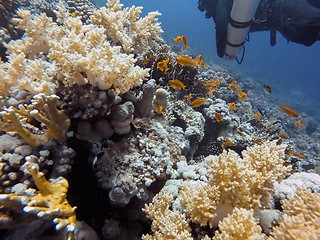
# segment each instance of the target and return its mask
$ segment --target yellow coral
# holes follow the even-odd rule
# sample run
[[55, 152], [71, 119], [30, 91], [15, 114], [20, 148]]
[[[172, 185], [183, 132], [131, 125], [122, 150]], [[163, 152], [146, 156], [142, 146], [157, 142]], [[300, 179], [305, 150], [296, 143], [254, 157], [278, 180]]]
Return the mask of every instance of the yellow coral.
[[75, 211], [76, 207], [71, 207], [66, 198], [68, 187], [68, 181], [61, 177], [55, 179], [55, 182], [47, 182], [43, 173], [39, 171], [37, 164], [27, 162], [25, 166], [32, 176], [36, 185], [39, 190], [39, 194], [34, 196], [21, 196], [13, 194], [0, 194], [0, 203], [2, 208], [12, 210], [19, 213], [22, 209], [24, 213], [32, 214], [38, 217], [46, 219], [52, 219], [55, 225], [57, 230], [66, 229], [68, 235], [68, 239], [73, 239], [76, 219]]
[[190, 230], [188, 223], [185, 218], [185, 215], [181, 213], [177, 210], [170, 210], [169, 208], [171, 205], [173, 199], [172, 195], [165, 191], [162, 191], [154, 197], [152, 203], [145, 206], [144, 210], [147, 214], [148, 218], [152, 220], [152, 224], [151, 228], [153, 232], [153, 235], [143, 235], [141, 239], [148, 240], [169, 240], [167, 239], [176, 240], [176, 239], [183, 240], [191, 240], [193, 239], [191, 235]]
[[213, 158], [210, 163], [210, 171], [211, 177], [209, 181], [209, 184], [218, 186], [221, 193], [220, 201], [223, 203], [226, 202], [230, 203], [235, 207], [252, 208], [271, 207], [272, 203], [271, 193], [273, 190], [274, 183], [284, 178], [290, 172], [290, 167], [283, 167], [286, 144], [277, 145], [276, 141], [268, 141], [260, 145], [256, 145], [247, 148], [247, 150], [242, 151], [242, 158], [235, 152], [231, 150], [225, 151], [221, 154]]
[[184, 208], [186, 212], [187, 217], [192, 221], [202, 226], [206, 226], [208, 224], [212, 227], [216, 216], [216, 212], [217, 202], [219, 198], [219, 194], [218, 187], [209, 185], [200, 181], [195, 184], [189, 182], [191, 181], [187, 181], [183, 183], [180, 193], [179, 191], [179, 196], [181, 204]]
[[250, 240], [261, 240], [265, 239], [265, 235], [261, 233], [261, 228], [258, 224], [257, 220], [253, 217], [254, 211], [252, 210], [248, 210], [241, 208], [235, 208], [232, 214], [222, 220], [219, 224], [219, 231], [216, 231], [213, 239], [216, 240], [245, 240], [243, 239]]
[[[56, 108], [58, 97], [54, 95], [47, 96], [43, 94], [35, 95], [30, 105], [20, 105], [18, 110], [14, 107], [6, 108], [0, 112], [0, 131], [15, 132], [21, 136], [26, 142], [32, 146], [39, 146], [43, 144], [50, 139], [61, 139], [65, 137], [65, 135], [69, 128], [70, 124], [70, 120], [67, 115], [65, 115], [63, 111]], [[43, 126], [47, 127], [43, 129], [37, 129], [37, 128], [29, 123], [34, 119], [45, 125]], [[39, 134], [33, 132], [38, 132], [41, 130], [44, 132]]]
[[307, 239], [314, 240], [319, 239], [320, 233], [320, 193], [312, 192], [311, 190], [304, 188], [298, 190], [297, 194], [290, 196], [286, 199], [282, 201], [284, 215], [282, 215], [279, 225], [273, 229], [272, 235], [271, 239], [287, 239], [294, 240]]

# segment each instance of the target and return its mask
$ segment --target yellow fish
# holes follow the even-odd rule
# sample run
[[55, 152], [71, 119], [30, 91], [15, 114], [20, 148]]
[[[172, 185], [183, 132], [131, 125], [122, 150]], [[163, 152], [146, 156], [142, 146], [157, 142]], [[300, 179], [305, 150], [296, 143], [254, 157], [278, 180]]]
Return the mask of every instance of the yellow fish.
[[187, 56], [180, 56], [178, 57], [177, 58], [177, 63], [178, 63], [183, 66], [196, 66], [197, 64], [192, 59]]
[[174, 80], [169, 80], [169, 83], [170, 87], [176, 90], [181, 90], [185, 89], [186, 86], [181, 81], [177, 79], [172, 79]]
[[216, 112], [214, 112], [215, 118], [218, 123], [220, 123], [223, 119], [222, 115], [220, 113]]
[[81, 13], [78, 12], [74, 12], [70, 14], [70, 16], [75, 17], [79, 15]]
[[244, 92], [240, 92], [238, 95], [238, 99], [241, 100], [247, 99], [247, 94]]
[[302, 119], [300, 119], [296, 121], [296, 126], [300, 127], [304, 126], [304, 125], [301, 120]]
[[202, 105], [206, 102], [207, 98], [197, 98], [199, 99], [195, 99], [195, 100], [191, 102], [191, 107], [193, 108], [198, 107]]
[[233, 102], [229, 104], [229, 110], [231, 111], [232, 110], [236, 110], [237, 106], [236, 108], [236, 104], [237, 103]]
[[161, 70], [161, 71], [166, 73], [169, 69], [168, 64], [170, 60], [170, 58], [168, 58], [166, 59], [161, 61], [157, 63], [157, 69]]
[[194, 62], [196, 65], [200, 65], [201, 67], [201, 68], [205, 69], [206, 67], [206, 63], [203, 61], [202, 56], [203, 55], [198, 55], [198, 56], [194, 61]]

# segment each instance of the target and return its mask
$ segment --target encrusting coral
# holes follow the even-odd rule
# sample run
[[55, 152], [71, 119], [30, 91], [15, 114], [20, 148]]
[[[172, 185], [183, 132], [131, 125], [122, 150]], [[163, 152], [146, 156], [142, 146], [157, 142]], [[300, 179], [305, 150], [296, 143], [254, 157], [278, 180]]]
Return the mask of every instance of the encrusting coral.
[[[70, 120], [67, 115], [66, 116], [62, 110], [58, 110], [56, 106], [58, 98], [56, 95], [47, 96], [43, 94], [36, 94], [31, 101], [31, 104], [19, 105], [19, 110], [13, 107], [5, 108], [0, 112], [0, 131], [15, 132], [21, 136], [29, 145], [36, 147], [42, 145], [50, 139], [56, 139], [58, 140], [63, 139], [70, 126]], [[44, 125], [44, 129], [39, 129], [32, 124], [33, 119]]]
[[47, 181], [43, 173], [39, 171], [38, 165], [28, 160], [25, 164], [26, 170], [30, 173], [39, 191], [39, 193], [35, 195], [31, 194], [20, 195], [12, 194], [0, 194], [1, 211], [5, 216], [7, 215], [10, 219], [10, 210], [22, 215], [25, 214], [34, 216], [43, 219], [51, 219], [56, 226], [56, 230], [66, 229], [68, 239], [73, 239], [76, 219], [75, 211], [76, 207], [71, 207], [66, 198], [68, 187], [68, 181], [62, 177], [60, 177], [50, 182]]

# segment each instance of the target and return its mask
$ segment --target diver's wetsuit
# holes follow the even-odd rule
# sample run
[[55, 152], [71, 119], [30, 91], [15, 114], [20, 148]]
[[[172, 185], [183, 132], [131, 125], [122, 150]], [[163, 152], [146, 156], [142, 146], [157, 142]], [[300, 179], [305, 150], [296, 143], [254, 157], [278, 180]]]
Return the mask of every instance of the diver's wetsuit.
[[[287, 40], [309, 46], [318, 40], [320, 40], [320, 0], [261, 0], [256, 12], [255, 18], [251, 25], [250, 32], [268, 30], [275, 36], [276, 31], [280, 32]], [[216, 38], [217, 50], [219, 57], [223, 56], [224, 49], [227, 35], [227, 29], [233, 2], [233, 0], [198, 0], [198, 7], [200, 11], [205, 11], [207, 18], [213, 18], [216, 25]], [[272, 37], [271, 44], [275, 44], [275, 38]]]

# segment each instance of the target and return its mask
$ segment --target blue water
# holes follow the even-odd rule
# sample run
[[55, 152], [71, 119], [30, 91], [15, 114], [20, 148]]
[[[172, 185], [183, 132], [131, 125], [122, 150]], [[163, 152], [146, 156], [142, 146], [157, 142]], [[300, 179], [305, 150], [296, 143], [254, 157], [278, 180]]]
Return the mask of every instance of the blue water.
[[[278, 32], [277, 37], [277, 45], [273, 47], [269, 45], [269, 32], [259, 32], [250, 34], [250, 42], [246, 42], [246, 54], [243, 62], [240, 66], [234, 61], [229, 61], [217, 58], [215, 44], [215, 26], [212, 19], [206, 19], [203, 13], [197, 9], [197, 0], [125, 0], [121, 2], [127, 6], [135, 5], [144, 7], [143, 12], [158, 11], [163, 14], [159, 19], [164, 30], [163, 37], [170, 45], [172, 42], [172, 38], [178, 35], [186, 35], [191, 47], [190, 51], [202, 54], [208, 59], [227, 67], [233, 71], [261, 84], [267, 84], [271, 86], [273, 90], [273, 95], [276, 99], [276, 102], [289, 105], [295, 108], [300, 112], [304, 112], [318, 120], [320, 123], [320, 113], [319, 109], [320, 95], [320, 63], [319, 59], [320, 49], [319, 41], [312, 46], [308, 47], [290, 42], [289, 44]], [[98, 6], [104, 6], [107, 1], [100, 1], [94, 0], [93, 2]]]

